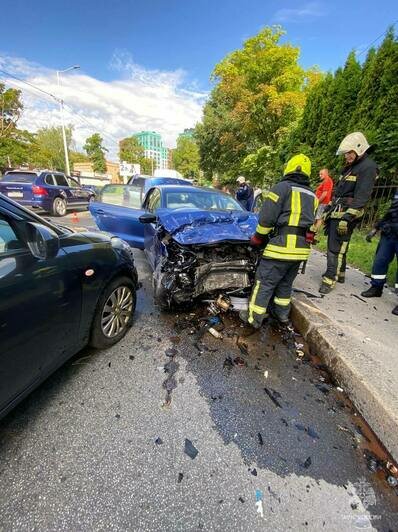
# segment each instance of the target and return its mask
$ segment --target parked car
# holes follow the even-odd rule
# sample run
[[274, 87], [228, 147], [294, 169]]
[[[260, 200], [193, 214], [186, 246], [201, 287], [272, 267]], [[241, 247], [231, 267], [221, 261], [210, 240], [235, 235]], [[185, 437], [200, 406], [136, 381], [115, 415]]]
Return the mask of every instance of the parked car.
[[134, 189], [126, 189], [126, 193], [138, 195], [138, 200], [142, 203], [143, 200], [147, 192], [152, 188], [159, 185], [191, 185], [191, 182], [182, 178], [171, 177], [167, 176], [160, 177], [154, 177], [142, 175], [135, 175], [129, 179], [127, 184], [133, 186]]
[[0, 192], [24, 206], [41, 209], [55, 216], [64, 216], [68, 209], [72, 209], [87, 206], [90, 201], [96, 197], [94, 191], [85, 189], [74, 179], [62, 173], [50, 171], [37, 172], [23, 171], [10, 171], [5, 174], [0, 182]]
[[257, 216], [243, 209], [233, 197], [214, 189], [179, 185], [162, 185], [151, 188], [146, 195], [142, 204], [138, 201], [135, 188], [124, 185], [107, 185], [89, 208], [98, 226], [102, 230], [118, 235], [133, 247], [143, 249], [153, 270], [154, 293], [157, 304], [162, 308], [169, 308], [173, 305], [190, 302], [197, 298], [206, 298], [221, 293], [247, 297], [253, 283], [257, 257], [255, 252], [247, 246], [257, 224]]
[[1, 348], [0, 381], [0, 417], [4, 415], [43, 380], [88, 343], [97, 348], [109, 347], [121, 339], [132, 324], [136, 301], [137, 275], [130, 246], [116, 237], [110, 237], [101, 233], [82, 233], [50, 223], [29, 210], [0, 194], [0, 344]]

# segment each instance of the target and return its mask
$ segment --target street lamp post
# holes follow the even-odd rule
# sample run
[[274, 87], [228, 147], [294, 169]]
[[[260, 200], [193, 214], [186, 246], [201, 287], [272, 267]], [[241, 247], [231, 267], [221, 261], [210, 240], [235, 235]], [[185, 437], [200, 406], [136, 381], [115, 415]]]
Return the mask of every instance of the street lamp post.
[[[68, 151], [66, 136], [64, 118], [64, 103], [62, 98], [59, 100], [60, 106], [61, 123], [63, 140], [66, 171], [66, 175], [70, 175], [70, 169]], [[79, 69], [80, 67], [79, 65], [75, 65], [60, 71], [58, 70], [56, 71], [57, 75], [57, 84], [60, 89], [60, 74], [67, 72], [71, 70]]]

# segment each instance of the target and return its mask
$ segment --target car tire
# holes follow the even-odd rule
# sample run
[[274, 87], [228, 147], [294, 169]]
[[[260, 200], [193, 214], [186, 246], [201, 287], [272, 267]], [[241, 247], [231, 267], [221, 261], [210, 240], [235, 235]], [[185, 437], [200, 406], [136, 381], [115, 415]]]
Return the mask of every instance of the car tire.
[[61, 217], [66, 215], [67, 209], [67, 205], [66, 200], [60, 197], [56, 197], [53, 201], [51, 210], [51, 214], [54, 216]]
[[123, 276], [115, 279], [106, 286], [98, 301], [92, 325], [91, 335], [89, 343], [92, 347], [101, 349], [110, 347], [115, 344], [123, 338], [132, 325], [136, 303], [136, 288], [133, 280], [128, 277]]

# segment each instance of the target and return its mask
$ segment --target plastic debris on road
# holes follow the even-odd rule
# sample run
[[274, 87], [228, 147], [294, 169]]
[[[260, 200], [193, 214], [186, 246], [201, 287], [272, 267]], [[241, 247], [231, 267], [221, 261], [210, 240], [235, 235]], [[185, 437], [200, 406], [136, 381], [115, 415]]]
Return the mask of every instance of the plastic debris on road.
[[163, 440], [159, 437], [155, 440], [155, 444], [158, 445], [159, 445], [163, 444]]
[[191, 459], [195, 459], [199, 452], [190, 440], [186, 439], [185, 438], [184, 450], [185, 454], [187, 454]]
[[255, 504], [257, 509], [257, 513], [263, 518], [264, 518], [264, 513], [262, 497], [263, 497], [262, 492], [261, 490], [256, 490], [256, 502]]

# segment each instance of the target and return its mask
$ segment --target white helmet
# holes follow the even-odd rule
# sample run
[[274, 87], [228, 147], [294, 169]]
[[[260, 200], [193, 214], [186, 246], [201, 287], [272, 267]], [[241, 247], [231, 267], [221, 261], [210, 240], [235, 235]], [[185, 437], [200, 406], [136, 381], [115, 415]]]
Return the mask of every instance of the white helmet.
[[242, 184], [246, 182], [246, 180], [244, 176], [239, 176], [236, 181], [240, 184]]
[[362, 132], [353, 132], [355, 133], [348, 134], [342, 141], [335, 155], [341, 155], [346, 153], [350, 151], [354, 151], [358, 157], [362, 156], [370, 147], [370, 146], [366, 138]]

